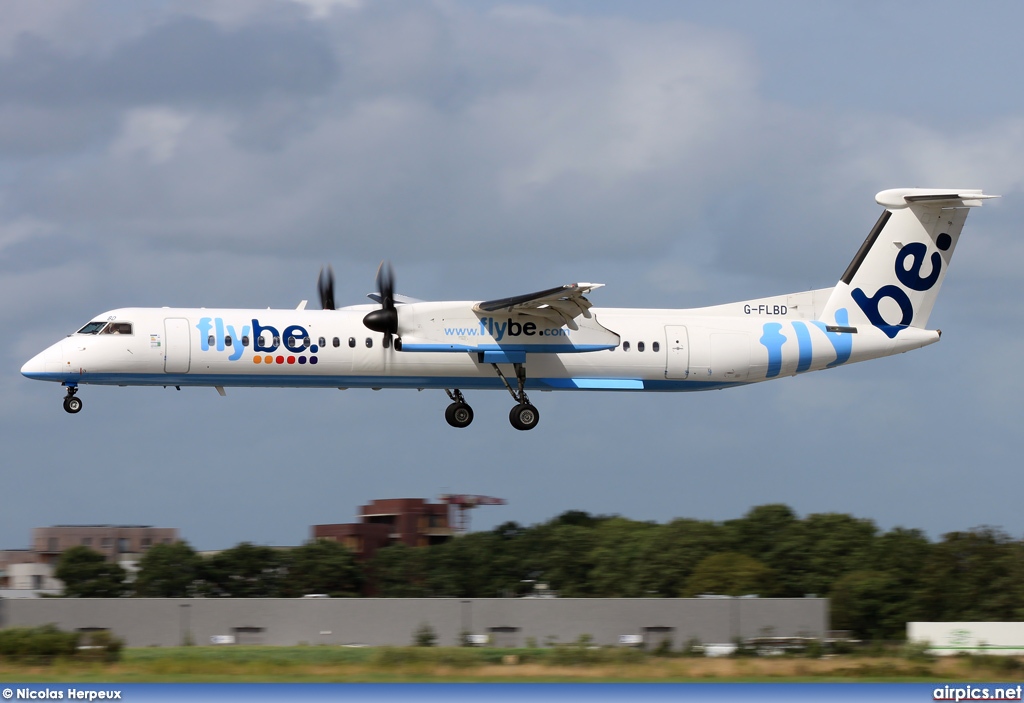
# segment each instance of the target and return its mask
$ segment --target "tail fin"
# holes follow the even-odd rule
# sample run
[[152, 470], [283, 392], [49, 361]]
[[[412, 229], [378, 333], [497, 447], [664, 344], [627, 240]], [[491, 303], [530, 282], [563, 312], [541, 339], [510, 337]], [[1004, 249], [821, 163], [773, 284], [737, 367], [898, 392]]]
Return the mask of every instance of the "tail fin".
[[877, 193], [876, 201], [886, 208], [830, 296], [821, 317], [826, 324], [842, 326], [872, 325], [879, 328], [891, 339], [906, 327], [925, 328], [970, 207], [980, 206], [984, 199], [998, 197], [983, 194], [981, 190], [939, 189], [894, 189]]

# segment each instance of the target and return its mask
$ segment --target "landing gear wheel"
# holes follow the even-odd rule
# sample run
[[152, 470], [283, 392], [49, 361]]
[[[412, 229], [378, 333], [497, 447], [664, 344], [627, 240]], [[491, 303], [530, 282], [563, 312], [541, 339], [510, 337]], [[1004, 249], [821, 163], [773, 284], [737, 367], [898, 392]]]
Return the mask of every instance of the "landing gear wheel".
[[520, 403], [512, 408], [509, 416], [510, 422], [515, 429], [523, 431], [532, 429], [539, 423], [539, 412], [536, 407], [528, 403]]
[[74, 414], [79, 412], [82, 408], [82, 400], [73, 395], [69, 395], [64, 398], [63, 405], [64, 409], [67, 413]]
[[464, 428], [471, 424], [474, 417], [473, 409], [467, 404], [460, 402], [452, 402], [446, 409], [445, 414], [445, 418], [449, 425], [456, 428]]

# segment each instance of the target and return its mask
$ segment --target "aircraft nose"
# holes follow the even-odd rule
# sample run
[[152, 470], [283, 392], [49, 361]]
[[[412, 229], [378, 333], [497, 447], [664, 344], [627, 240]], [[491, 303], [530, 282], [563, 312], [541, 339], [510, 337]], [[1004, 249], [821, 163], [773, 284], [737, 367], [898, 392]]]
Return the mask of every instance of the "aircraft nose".
[[63, 355], [63, 342], [58, 342], [32, 358], [22, 366], [21, 373], [28, 378], [39, 380], [52, 380], [53, 376], [62, 372]]
[[21, 373], [28, 378], [40, 379], [45, 375], [46, 371], [44, 354], [40, 353], [33, 357], [21, 367]]

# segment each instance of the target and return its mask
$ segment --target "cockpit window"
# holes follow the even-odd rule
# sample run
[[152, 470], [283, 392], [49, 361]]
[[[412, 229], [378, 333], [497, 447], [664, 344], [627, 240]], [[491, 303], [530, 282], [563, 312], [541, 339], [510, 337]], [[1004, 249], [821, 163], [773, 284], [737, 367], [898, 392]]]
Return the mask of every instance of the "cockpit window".
[[103, 331], [102, 334], [119, 334], [128, 335], [132, 334], [132, 324], [124, 322], [110, 322]]
[[98, 334], [101, 329], [107, 324], [103, 321], [95, 321], [89, 323], [79, 330], [78, 329], [77, 334], [89, 334], [91, 335]]

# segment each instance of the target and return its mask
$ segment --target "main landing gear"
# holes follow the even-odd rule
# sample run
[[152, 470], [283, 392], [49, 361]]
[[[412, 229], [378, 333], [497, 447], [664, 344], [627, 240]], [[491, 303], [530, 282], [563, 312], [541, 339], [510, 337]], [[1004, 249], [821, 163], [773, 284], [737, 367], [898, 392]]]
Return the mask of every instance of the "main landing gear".
[[521, 362], [513, 365], [516, 373], [517, 383], [517, 390], [513, 389], [497, 364], [492, 362], [492, 366], [517, 404], [511, 410], [509, 416], [510, 423], [515, 429], [523, 431], [533, 429], [539, 423], [539, 412], [535, 406], [531, 404], [524, 389], [526, 377], [525, 367]]
[[[517, 385], [514, 390], [497, 364], [492, 364], [493, 368], [517, 404], [509, 412], [509, 419], [511, 424], [515, 429], [523, 431], [533, 429], [539, 423], [539, 411], [530, 401], [524, 389], [526, 378], [525, 366], [520, 362], [513, 365], [515, 369]], [[451, 427], [462, 428], [467, 427], [472, 421], [474, 416], [472, 408], [466, 402], [463, 394], [459, 389], [445, 390], [452, 402], [445, 410], [445, 419]]]
[[462, 392], [458, 389], [452, 390], [444, 389], [453, 402], [446, 409], [445, 414], [445, 418], [449, 425], [456, 428], [463, 428], [468, 426], [472, 421], [474, 417], [473, 410], [466, 402]]
[[68, 413], [73, 414], [80, 412], [83, 405], [82, 400], [76, 396], [78, 390], [77, 386], [67, 386], [67, 393], [63, 401], [64, 410]]

